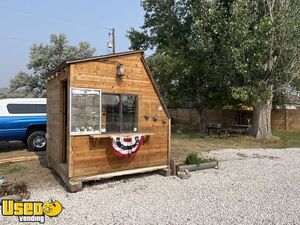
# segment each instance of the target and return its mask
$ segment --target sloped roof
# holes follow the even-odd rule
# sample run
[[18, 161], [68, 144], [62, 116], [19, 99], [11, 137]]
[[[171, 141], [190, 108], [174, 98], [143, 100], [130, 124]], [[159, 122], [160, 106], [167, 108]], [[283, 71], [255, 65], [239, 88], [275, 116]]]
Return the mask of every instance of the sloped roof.
[[66, 60], [64, 61], [55, 68], [55, 69], [48, 73], [46, 77], [48, 77], [54, 74], [62, 69], [67, 65], [72, 64], [84, 62], [96, 60], [109, 58], [121, 56], [133, 54], [140, 53], [144, 54], [144, 51], [140, 50], [136, 50], [138, 51], [131, 51], [123, 52], [112, 54], [103, 55], [90, 57], [86, 58], [83, 58], [71, 60]]

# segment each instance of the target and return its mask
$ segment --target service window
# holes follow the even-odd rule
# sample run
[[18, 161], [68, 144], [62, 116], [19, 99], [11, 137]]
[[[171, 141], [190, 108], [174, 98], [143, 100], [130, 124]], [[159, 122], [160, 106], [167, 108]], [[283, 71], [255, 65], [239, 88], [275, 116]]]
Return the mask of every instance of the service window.
[[138, 119], [137, 103], [138, 101], [137, 96], [133, 95], [107, 94], [102, 94], [102, 132], [112, 132], [110, 133], [117, 132], [115, 133], [122, 132], [137, 132], [137, 117]]
[[71, 114], [70, 119], [71, 135], [97, 134], [101, 133], [101, 119], [100, 115], [101, 111], [101, 90], [97, 89], [79, 89], [71, 88], [71, 99], [70, 108]]

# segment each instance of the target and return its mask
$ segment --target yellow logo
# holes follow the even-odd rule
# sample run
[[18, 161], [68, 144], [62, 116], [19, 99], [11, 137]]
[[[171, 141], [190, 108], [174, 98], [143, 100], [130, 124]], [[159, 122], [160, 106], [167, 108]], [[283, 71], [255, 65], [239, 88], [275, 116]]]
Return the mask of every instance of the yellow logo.
[[55, 201], [51, 202], [52, 201], [48, 201], [46, 202], [45, 202], [43, 206], [43, 210], [45, 214], [46, 215], [50, 217], [55, 217], [59, 215], [62, 211], [62, 205], [59, 201]]
[[59, 215], [62, 211], [62, 204], [58, 201], [53, 201], [53, 200], [45, 202], [45, 203], [37, 201], [35, 202], [16, 202], [13, 200], [2, 200], [2, 215], [5, 216], [18, 216], [20, 222], [35, 222], [44, 223], [45, 221], [45, 215], [49, 217], [55, 217]]

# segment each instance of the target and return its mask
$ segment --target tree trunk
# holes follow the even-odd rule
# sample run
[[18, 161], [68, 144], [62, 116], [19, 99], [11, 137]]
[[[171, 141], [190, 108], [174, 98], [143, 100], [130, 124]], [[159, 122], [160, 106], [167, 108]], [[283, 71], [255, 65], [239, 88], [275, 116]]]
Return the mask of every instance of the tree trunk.
[[204, 134], [205, 132], [205, 108], [203, 106], [199, 106], [196, 108], [197, 114], [198, 112], [199, 124], [199, 129], [200, 133]]
[[270, 99], [264, 102], [257, 102], [253, 103], [254, 110], [253, 113], [253, 124], [250, 130], [250, 135], [258, 139], [269, 139], [272, 137], [271, 124], [272, 101], [272, 96]]

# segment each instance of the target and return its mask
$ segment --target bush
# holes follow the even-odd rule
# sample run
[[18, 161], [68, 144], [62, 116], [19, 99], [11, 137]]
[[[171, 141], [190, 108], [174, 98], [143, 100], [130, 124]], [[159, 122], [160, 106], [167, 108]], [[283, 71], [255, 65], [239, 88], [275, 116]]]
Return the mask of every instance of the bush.
[[186, 158], [185, 163], [186, 165], [199, 164], [209, 162], [209, 160], [201, 158], [195, 153], [190, 153]]

